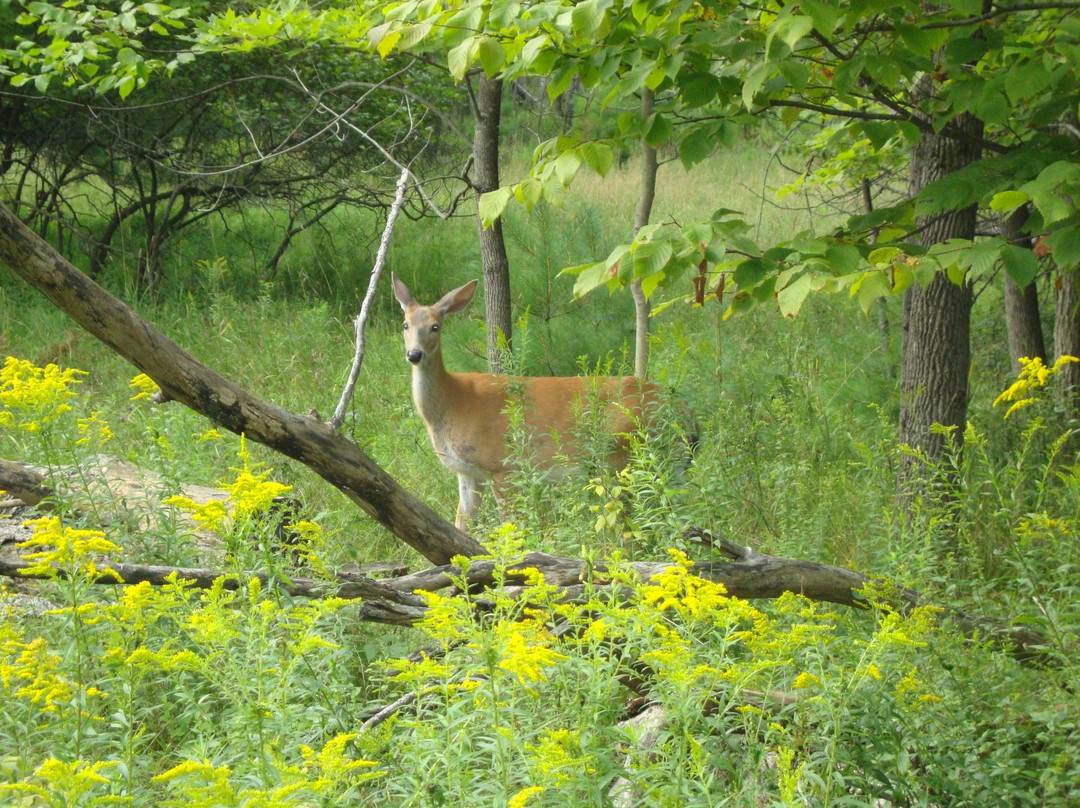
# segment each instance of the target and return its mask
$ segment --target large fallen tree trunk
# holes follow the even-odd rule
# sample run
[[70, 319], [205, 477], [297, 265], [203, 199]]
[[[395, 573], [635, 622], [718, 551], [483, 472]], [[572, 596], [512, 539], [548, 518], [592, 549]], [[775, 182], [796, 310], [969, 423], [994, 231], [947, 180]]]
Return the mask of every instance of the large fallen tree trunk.
[[392, 532], [435, 564], [447, 563], [454, 555], [478, 555], [484, 551], [480, 543], [458, 530], [394, 480], [362, 450], [317, 417], [301, 415], [259, 399], [200, 363], [128, 306], [88, 278], [27, 227], [4, 206], [0, 204], [0, 260], [94, 336], [121, 355], [157, 383], [166, 396], [176, 400], [227, 429], [269, 447], [310, 467]]

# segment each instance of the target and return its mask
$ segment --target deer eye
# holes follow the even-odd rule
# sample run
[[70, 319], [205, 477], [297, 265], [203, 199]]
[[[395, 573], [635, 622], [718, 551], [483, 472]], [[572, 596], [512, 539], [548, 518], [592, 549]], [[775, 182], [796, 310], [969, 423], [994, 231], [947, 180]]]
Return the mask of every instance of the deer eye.
[[430, 329], [434, 332], [438, 332], [440, 329], [440, 325], [438, 324], [433, 324]]
[[408, 330], [409, 328], [409, 324], [406, 320], [403, 324], [403, 330]]

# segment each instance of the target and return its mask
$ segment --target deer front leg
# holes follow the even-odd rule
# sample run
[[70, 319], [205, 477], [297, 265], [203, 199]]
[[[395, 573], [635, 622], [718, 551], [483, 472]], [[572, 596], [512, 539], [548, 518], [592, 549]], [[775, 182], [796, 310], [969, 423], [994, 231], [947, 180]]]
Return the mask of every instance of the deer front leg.
[[459, 500], [456, 517], [456, 526], [459, 530], [466, 531], [468, 522], [479, 506], [480, 498], [479, 482], [469, 476], [458, 473], [459, 489]]

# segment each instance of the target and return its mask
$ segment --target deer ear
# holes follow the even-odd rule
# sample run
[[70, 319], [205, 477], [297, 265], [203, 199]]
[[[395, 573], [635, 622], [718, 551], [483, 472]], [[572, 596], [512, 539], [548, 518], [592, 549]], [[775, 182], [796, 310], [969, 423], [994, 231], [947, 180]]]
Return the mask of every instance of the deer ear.
[[392, 273], [391, 278], [392, 289], [396, 299], [403, 310], [407, 310], [417, 305], [406, 285]]
[[446, 314], [459, 312], [467, 306], [473, 297], [478, 281], [474, 280], [462, 286], [449, 292], [440, 299], [434, 306], [444, 317]]

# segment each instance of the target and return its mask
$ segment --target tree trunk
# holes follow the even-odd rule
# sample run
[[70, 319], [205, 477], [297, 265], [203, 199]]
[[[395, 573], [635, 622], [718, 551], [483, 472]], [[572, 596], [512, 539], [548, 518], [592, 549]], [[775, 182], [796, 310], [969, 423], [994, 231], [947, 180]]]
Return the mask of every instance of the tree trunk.
[[[505, 364], [503, 352], [510, 350], [512, 333], [512, 318], [509, 279], [509, 264], [504, 241], [501, 219], [497, 219], [490, 228], [485, 229], [478, 216], [479, 237], [488, 338], [487, 347], [489, 366], [494, 373], [503, 372]], [[476, 175], [474, 187], [478, 203], [482, 194], [499, 189], [499, 139], [502, 97], [502, 81], [481, 75], [478, 80], [474, 98], [475, 124], [473, 150]]]
[[[904, 294], [900, 393], [899, 439], [918, 453], [919, 459], [906, 453], [902, 456], [898, 476], [898, 494], [901, 502], [908, 503], [911, 495], [925, 489], [927, 472], [934, 474], [944, 456], [946, 436], [932, 427], [937, 424], [951, 430], [950, 443], [961, 452], [967, 412], [970, 356], [970, 314], [974, 296], [969, 282], [957, 285], [941, 272], [925, 288], [915, 283]], [[954, 121], [960, 137], [924, 133], [912, 151], [910, 189], [913, 196], [933, 182], [977, 160], [980, 152], [977, 140], [983, 130], [982, 122], [966, 113]], [[953, 238], [974, 239], [977, 207], [919, 218], [919, 241], [926, 247]], [[928, 98], [933, 84], [929, 75], [915, 91]], [[947, 472], [938, 482], [952, 483], [952, 475]]]
[[[1004, 292], [1007, 335], [1013, 374], [1019, 373], [1021, 368], [1019, 359], [1024, 357], [1046, 359], [1046, 351], [1040, 316], [1037, 287], [1034, 281], [1021, 289], [1006, 271]], [[1031, 237], [1020, 230], [1030, 214], [1025, 205], [1001, 221], [999, 228], [1000, 233], [1009, 243], [1030, 249], [1032, 245]]]
[[[635, 305], [635, 376], [644, 380], [648, 375], [649, 351], [649, 334], [651, 305], [644, 293], [640, 280], [635, 280], [630, 287]], [[634, 219], [634, 233], [635, 237], [640, 229], [648, 225], [654, 201], [658, 166], [657, 150], [650, 145], [642, 138], [642, 163], [641, 186]], [[642, 119], [647, 120], [652, 113], [654, 104], [654, 96], [651, 90], [645, 89], [642, 94]]]
[[434, 563], [446, 563], [456, 554], [472, 556], [484, 552], [482, 545], [458, 530], [395, 481], [365, 453], [318, 418], [296, 414], [259, 399], [198, 362], [130, 308], [84, 275], [29, 229], [5, 207], [0, 204], [0, 259], [86, 330], [129, 361], [158, 384], [163, 393], [223, 427], [306, 464], [401, 539]]
[[[1055, 296], [1055, 327], [1054, 331], [1055, 357], [1068, 356], [1080, 357], [1080, 291], [1078, 291], [1078, 269], [1060, 273], [1056, 283]], [[1080, 363], [1068, 363], [1060, 369], [1059, 383], [1067, 410], [1073, 417], [1080, 417]]]

